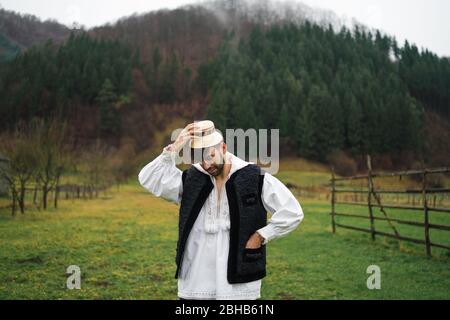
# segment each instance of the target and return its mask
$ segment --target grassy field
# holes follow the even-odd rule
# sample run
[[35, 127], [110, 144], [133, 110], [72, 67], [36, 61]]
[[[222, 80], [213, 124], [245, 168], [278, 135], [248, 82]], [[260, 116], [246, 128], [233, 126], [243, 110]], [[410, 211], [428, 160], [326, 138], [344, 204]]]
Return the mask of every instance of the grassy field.
[[[112, 189], [109, 197], [86, 201], [78, 200], [61, 201], [59, 211], [31, 212], [12, 218], [8, 209], [0, 212], [0, 299], [176, 299], [176, 281], [173, 277], [175, 271], [174, 256], [175, 252], [177, 217], [177, 206], [154, 197], [134, 182], [119, 190]], [[339, 229], [337, 234], [330, 233], [329, 204], [325, 202], [299, 199], [305, 212], [305, 219], [300, 227], [287, 237], [275, 240], [268, 245], [268, 276], [263, 282], [262, 299], [450, 299], [450, 259], [447, 253], [435, 251], [435, 257], [429, 259], [424, 256], [423, 247], [419, 245], [399, 244], [395, 241], [379, 238], [373, 244], [368, 235]], [[80, 266], [82, 273], [82, 290], [72, 290], [65, 289], [67, 267], [73, 264]], [[366, 268], [373, 264], [379, 265], [382, 273], [381, 290], [367, 290], [366, 285]]]
[[[0, 299], [176, 299], [175, 265], [174, 260], [177, 229], [177, 206], [153, 196], [144, 190], [135, 180], [118, 190], [110, 189], [109, 196], [91, 200], [62, 200], [58, 210], [51, 209], [47, 212], [28, 211], [25, 215], [19, 214], [12, 219], [9, 209], [0, 210]], [[367, 234], [338, 229], [337, 235], [330, 232], [329, 201], [298, 198], [305, 213], [305, 219], [298, 229], [286, 237], [275, 240], [268, 245], [268, 275], [263, 282], [261, 299], [450, 299], [450, 259], [448, 251], [433, 249], [434, 258], [425, 258], [423, 246], [396, 242], [390, 239], [379, 238], [373, 243]], [[82, 272], [82, 290], [66, 290], [66, 268], [70, 265], [79, 265]], [[368, 290], [366, 286], [366, 268], [373, 264], [381, 267], [381, 290]], [[441, 242], [449, 243], [448, 233], [431, 234]], [[422, 238], [421, 228], [409, 227], [408, 231]], [[439, 222], [450, 224], [448, 216], [438, 218]], [[351, 224], [369, 224], [358, 220]], [[348, 212], [356, 208], [341, 208]], [[395, 212], [399, 215], [413, 213]]]

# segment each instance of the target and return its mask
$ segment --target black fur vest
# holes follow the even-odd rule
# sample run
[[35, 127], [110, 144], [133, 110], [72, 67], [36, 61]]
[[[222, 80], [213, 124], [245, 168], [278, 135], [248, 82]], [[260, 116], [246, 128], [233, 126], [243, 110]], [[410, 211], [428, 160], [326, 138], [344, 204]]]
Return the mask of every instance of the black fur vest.
[[[267, 213], [261, 201], [261, 195], [264, 177], [264, 173], [258, 165], [250, 164], [233, 173], [225, 184], [230, 211], [230, 242], [228, 258], [227, 278], [229, 283], [244, 283], [264, 278], [266, 274], [266, 248], [264, 244], [259, 249], [245, 249], [246, 243], [252, 234], [267, 224]], [[202, 207], [214, 187], [209, 175], [201, 172], [196, 167], [192, 166], [183, 172], [183, 191], [179, 215], [179, 235], [177, 245], [176, 263], [177, 267], [175, 278], [178, 278], [181, 267], [187, 239]]]

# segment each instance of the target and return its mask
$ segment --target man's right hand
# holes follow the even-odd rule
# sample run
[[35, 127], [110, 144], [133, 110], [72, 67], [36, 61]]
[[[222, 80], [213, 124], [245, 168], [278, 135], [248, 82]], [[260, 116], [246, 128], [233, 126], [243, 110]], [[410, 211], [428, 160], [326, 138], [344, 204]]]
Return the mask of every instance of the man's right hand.
[[198, 129], [198, 127], [195, 122], [187, 125], [180, 133], [175, 141], [175, 142], [170, 145], [169, 150], [174, 151], [178, 153], [179, 151], [183, 149], [184, 145], [189, 141], [191, 140], [194, 135], [194, 129]]

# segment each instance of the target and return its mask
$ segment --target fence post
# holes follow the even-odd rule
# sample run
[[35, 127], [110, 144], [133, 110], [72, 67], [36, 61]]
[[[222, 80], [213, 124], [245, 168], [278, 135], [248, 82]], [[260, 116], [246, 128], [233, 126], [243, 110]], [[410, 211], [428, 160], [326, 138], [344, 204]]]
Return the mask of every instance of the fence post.
[[35, 186], [33, 196], [33, 204], [36, 205], [37, 203], [37, 188], [38, 190], [37, 186]]
[[429, 214], [427, 201], [426, 184], [426, 169], [423, 169], [422, 178], [422, 194], [423, 198], [424, 216], [424, 224], [425, 238], [426, 252], [427, 256], [431, 257], [431, 249], [429, 231]]
[[16, 197], [17, 199], [16, 193], [15, 191], [11, 191], [12, 195], [12, 204], [11, 209], [12, 207], [12, 216], [15, 216], [16, 212], [16, 200], [17, 202]]
[[370, 224], [371, 236], [372, 240], [375, 240], [375, 233], [374, 220], [372, 207], [371, 202], [371, 195], [373, 191], [373, 187], [372, 176], [371, 177], [372, 171], [371, 160], [370, 155], [367, 155], [368, 178], [368, 199], [367, 197], [370, 220]]
[[335, 217], [335, 176], [334, 169], [333, 167], [331, 168], [332, 174], [332, 180], [331, 178], [332, 186], [331, 205], [332, 210], [331, 214], [332, 220], [332, 232], [334, 233], [336, 232]]
[[60, 190], [58, 183], [55, 187], [54, 194], [54, 208], [57, 208], [58, 204], [59, 190], [60, 192], [59, 188]]

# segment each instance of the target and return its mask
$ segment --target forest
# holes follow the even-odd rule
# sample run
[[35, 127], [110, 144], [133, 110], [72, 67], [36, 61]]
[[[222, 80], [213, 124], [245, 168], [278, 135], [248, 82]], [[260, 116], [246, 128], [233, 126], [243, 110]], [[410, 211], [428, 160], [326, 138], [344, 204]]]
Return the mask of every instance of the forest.
[[409, 151], [419, 155], [423, 153], [424, 109], [436, 111], [449, 119], [450, 87], [450, 62], [427, 51], [419, 52], [417, 47], [406, 42], [403, 47], [399, 47], [395, 39], [377, 32], [373, 34], [359, 29], [352, 30], [342, 29], [338, 34], [330, 27], [326, 29], [306, 22], [303, 26], [274, 26], [264, 30], [255, 26], [247, 40], [242, 38], [237, 47], [233, 48], [228, 40], [224, 42], [216, 58], [200, 68], [200, 80], [211, 94], [211, 100], [207, 115], [218, 123], [221, 128], [233, 127], [248, 128], [280, 128], [282, 136], [292, 139], [300, 155], [309, 158], [324, 161], [333, 150], [350, 150], [354, 155], [391, 153]]
[[[306, 21], [301, 23], [281, 22], [266, 24], [242, 19], [225, 29], [213, 14], [203, 8], [189, 7], [170, 11], [161, 11], [125, 18], [114, 24], [88, 30], [73, 30], [63, 42], [50, 39], [36, 44], [0, 65], [0, 116], [3, 121], [2, 131], [12, 130], [22, 121], [29, 122], [34, 118], [52, 119], [56, 117], [69, 121], [68, 132], [79, 148], [100, 139], [118, 148], [124, 140], [133, 142], [135, 148], [143, 150], [152, 146], [152, 137], [175, 118], [193, 119], [207, 117], [215, 121], [219, 128], [280, 128], [283, 146], [290, 154], [324, 162], [339, 151], [356, 158], [368, 153], [384, 155], [406, 161], [405, 165], [411, 165], [415, 160], [433, 163], [436, 154], [447, 154], [448, 150], [436, 151], [432, 136], [445, 137], [450, 119], [450, 60], [408, 42], [399, 45], [394, 37], [361, 27], [335, 29], [331, 23], [327, 25]], [[439, 123], [433, 133], [431, 119], [438, 119]]]

